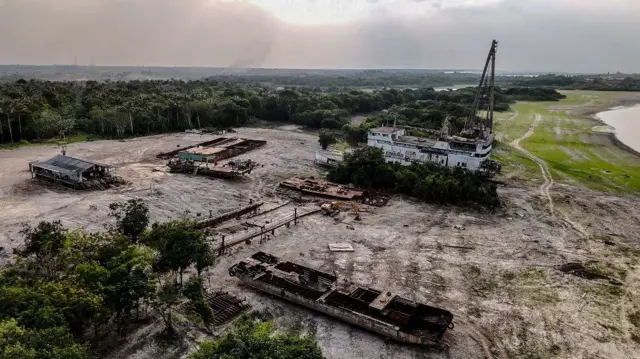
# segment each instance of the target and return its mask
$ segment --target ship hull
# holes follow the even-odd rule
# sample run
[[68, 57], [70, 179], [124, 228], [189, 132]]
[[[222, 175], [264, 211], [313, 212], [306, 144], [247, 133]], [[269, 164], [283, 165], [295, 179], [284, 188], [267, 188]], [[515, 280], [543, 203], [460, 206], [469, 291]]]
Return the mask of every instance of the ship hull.
[[254, 280], [250, 277], [245, 275], [236, 275], [243, 283], [255, 289], [308, 308], [356, 326], [397, 341], [410, 344], [425, 345], [432, 345], [437, 343], [432, 341], [426, 342], [422, 338], [407, 333], [401, 332], [398, 328], [386, 323], [367, 317], [355, 312], [325, 304], [314, 300], [308, 299], [272, 285]]

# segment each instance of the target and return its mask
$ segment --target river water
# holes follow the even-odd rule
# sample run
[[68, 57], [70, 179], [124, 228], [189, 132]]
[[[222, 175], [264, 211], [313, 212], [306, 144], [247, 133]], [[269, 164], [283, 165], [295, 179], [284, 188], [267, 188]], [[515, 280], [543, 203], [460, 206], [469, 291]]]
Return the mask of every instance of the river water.
[[623, 143], [636, 151], [640, 152], [640, 105], [614, 109], [596, 114], [597, 117], [610, 126], [614, 128], [616, 137]]

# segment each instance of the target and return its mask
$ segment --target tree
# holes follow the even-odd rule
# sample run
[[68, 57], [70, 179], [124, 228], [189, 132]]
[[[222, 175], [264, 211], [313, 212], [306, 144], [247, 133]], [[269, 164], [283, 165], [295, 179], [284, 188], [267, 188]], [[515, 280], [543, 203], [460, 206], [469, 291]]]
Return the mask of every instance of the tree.
[[214, 317], [213, 310], [206, 301], [204, 295], [204, 289], [201, 277], [191, 277], [184, 286], [182, 293], [186, 298], [190, 300], [196, 311], [206, 325], [213, 321]]
[[336, 137], [334, 133], [329, 131], [323, 130], [322, 129], [319, 133], [319, 143], [323, 150], [326, 150], [331, 144], [336, 143]]
[[175, 333], [175, 329], [173, 325], [173, 308], [178, 302], [180, 298], [180, 290], [174, 275], [170, 275], [164, 283], [161, 282], [157, 291], [153, 304], [154, 307], [162, 317], [168, 333], [173, 334]]
[[34, 228], [33, 228], [27, 224], [23, 224], [23, 228], [20, 232], [24, 237], [25, 244], [21, 254], [25, 256], [34, 255], [39, 259], [43, 259], [47, 256], [57, 255], [58, 253], [63, 247], [67, 230], [62, 226], [61, 221], [57, 220], [58, 221], [50, 222], [42, 221]]
[[277, 332], [273, 322], [258, 322], [249, 317], [243, 317], [234, 329], [217, 340], [201, 342], [199, 349], [190, 355], [188, 359], [210, 359], [214, 358], [229, 359], [269, 359], [273, 358], [282, 359], [320, 359], [324, 358], [321, 350], [314, 338], [306, 336], [302, 336], [298, 333], [292, 332]]
[[141, 234], [142, 234], [149, 224], [149, 210], [147, 205], [140, 199], [131, 199], [126, 202], [119, 202], [110, 204], [109, 207], [111, 211], [110, 216], [116, 218], [116, 228], [118, 232], [128, 237], [132, 243], [137, 243]]
[[164, 223], [154, 223], [150, 231], [146, 234], [145, 242], [158, 251], [159, 256], [155, 266], [156, 271], [163, 273], [173, 271], [179, 275], [181, 285], [183, 281], [183, 273], [185, 269], [199, 262], [199, 270], [203, 270], [211, 261], [210, 254], [211, 250], [209, 244], [205, 241], [203, 231], [195, 228], [194, 222], [186, 220], [177, 220]]
[[104, 300], [106, 305], [112, 312], [116, 313], [116, 317], [121, 333], [125, 334], [129, 316], [133, 309], [138, 309], [142, 301], [152, 299], [155, 289], [156, 276], [151, 269], [156, 260], [156, 254], [151, 248], [132, 245], [124, 247], [117, 243], [106, 246], [103, 250], [104, 254], [102, 260], [109, 273], [109, 276], [103, 286]]
[[32, 118], [31, 128], [35, 131], [38, 141], [44, 136], [56, 135], [61, 131], [67, 131], [73, 127], [75, 122], [73, 119], [67, 118], [63, 118], [60, 113], [49, 106], [45, 106], [41, 112]]
[[195, 265], [198, 277], [200, 278], [203, 271], [209, 267], [215, 266], [216, 258], [213, 248], [204, 240], [200, 240], [202, 241], [198, 241], [200, 248], [196, 251]]
[[447, 203], [457, 205], [471, 205], [476, 204], [486, 208], [494, 208], [500, 204], [498, 194], [494, 184], [488, 183], [480, 174], [460, 168], [453, 169], [433, 163], [412, 164], [408, 166], [386, 163], [382, 150], [374, 147], [365, 147], [346, 155], [343, 163], [329, 172], [328, 178], [335, 182], [354, 185], [375, 190], [394, 190], [428, 202]]
[[59, 327], [41, 330], [32, 330], [22, 327], [13, 318], [5, 321], [0, 322], [0, 359], [90, 359], [94, 357], [89, 354], [86, 346], [75, 343], [74, 338], [65, 331], [64, 328]]

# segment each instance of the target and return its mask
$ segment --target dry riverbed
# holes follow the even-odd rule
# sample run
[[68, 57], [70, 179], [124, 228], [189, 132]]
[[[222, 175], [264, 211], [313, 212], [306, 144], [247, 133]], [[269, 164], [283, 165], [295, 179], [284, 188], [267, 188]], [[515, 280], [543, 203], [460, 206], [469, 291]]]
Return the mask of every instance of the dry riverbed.
[[[349, 213], [342, 214], [338, 221], [317, 214], [303, 219], [298, 225], [280, 229], [269, 241], [236, 247], [208, 274], [211, 288], [227, 290], [248, 301], [254, 309], [275, 318], [281, 325], [297, 327], [315, 334], [327, 358], [353, 359], [358, 358], [636, 358], [640, 348], [639, 280], [640, 248], [635, 234], [640, 232], [640, 213], [635, 196], [606, 194], [564, 184], [542, 187], [543, 183], [508, 182], [499, 189], [506, 206], [493, 214], [418, 203], [395, 197], [387, 206], [362, 213], [362, 221], [354, 221]], [[0, 246], [4, 246], [3, 261], [8, 261], [11, 250], [21, 244], [20, 223], [61, 219], [67, 227], [99, 230], [108, 222], [108, 203], [139, 197], [148, 202], [153, 220], [191, 216], [222, 213], [247, 204], [250, 199], [264, 201], [266, 210], [290, 199], [275, 188], [282, 179], [295, 175], [320, 175], [313, 162], [318, 137], [294, 131], [255, 129], [239, 129], [239, 136], [268, 140], [267, 146], [241, 156], [262, 164], [240, 183], [164, 172], [164, 162], [154, 155], [189, 144], [205, 141], [211, 137], [188, 134], [173, 134], [118, 141], [99, 141], [69, 145], [68, 155], [119, 165], [118, 173], [130, 183], [124, 187], [98, 192], [81, 192], [41, 185], [30, 180], [27, 161], [47, 159], [60, 151], [54, 147], [28, 147], [0, 152]], [[454, 313], [455, 328], [447, 333], [441, 349], [415, 348], [393, 342], [294, 305], [279, 301], [244, 287], [226, 273], [230, 265], [259, 250], [330, 272], [335, 271], [339, 277], [448, 309]], [[184, 349], [169, 349], [147, 338], [162, 326], [160, 321], [143, 328], [112, 354], [111, 358], [180, 358], [203, 336], [193, 330]], [[592, 280], [557, 271], [554, 266], [571, 262], [587, 263], [587, 268], [612, 279]], [[290, 214], [293, 204], [266, 215], [251, 219], [255, 222], [270, 221]], [[349, 242], [356, 250], [351, 253], [329, 253], [328, 243]], [[298, 205], [302, 211], [318, 207], [313, 202]], [[241, 220], [225, 225], [230, 232], [239, 227]]]

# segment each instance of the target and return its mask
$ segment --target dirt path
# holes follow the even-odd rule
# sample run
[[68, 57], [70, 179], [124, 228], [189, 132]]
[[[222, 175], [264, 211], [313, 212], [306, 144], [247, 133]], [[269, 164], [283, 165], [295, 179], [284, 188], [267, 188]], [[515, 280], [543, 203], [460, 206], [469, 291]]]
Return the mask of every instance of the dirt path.
[[536, 127], [543, 117], [539, 114], [535, 114], [535, 118], [528, 131], [521, 137], [513, 141], [510, 145], [520, 151], [532, 160], [536, 162], [540, 167], [544, 182], [540, 187], [540, 192], [542, 196], [547, 198], [549, 210], [552, 215], [554, 214], [554, 207], [553, 200], [550, 193], [550, 190], [554, 183], [554, 182], [547, 165], [543, 160], [535, 156], [520, 145], [521, 141], [533, 135]]

